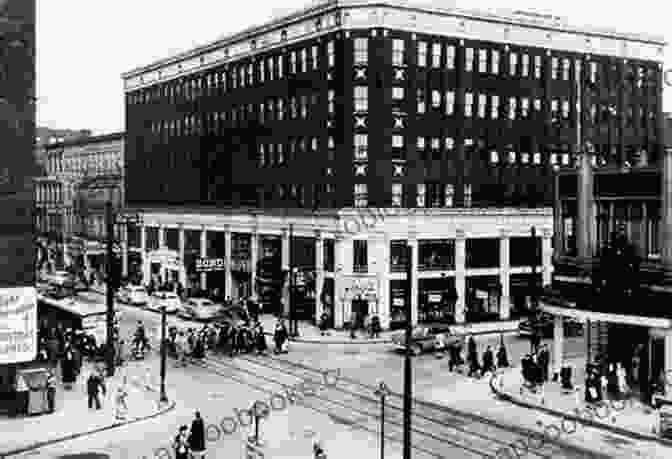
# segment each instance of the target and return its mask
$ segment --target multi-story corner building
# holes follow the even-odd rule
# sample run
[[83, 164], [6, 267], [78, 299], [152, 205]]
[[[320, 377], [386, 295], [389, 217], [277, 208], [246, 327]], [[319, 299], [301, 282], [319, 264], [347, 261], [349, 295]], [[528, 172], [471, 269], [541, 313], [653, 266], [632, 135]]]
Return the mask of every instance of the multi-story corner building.
[[[356, 314], [378, 313], [385, 327], [403, 321], [406, 302], [403, 245], [414, 246], [411, 307], [413, 322], [444, 320], [460, 323], [505, 320], [525, 312], [530, 285], [551, 283], [553, 167], [573, 164], [578, 140], [591, 141], [604, 157], [646, 150], [651, 158], [660, 153], [662, 39], [572, 26], [561, 18], [522, 13], [495, 13], [413, 6], [394, 0], [379, 2], [339, 0], [328, 1], [124, 74], [127, 129], [127, 204], [144, 213], [144, 225], [128, 234], [132, 252], [141, 254], [145, 282], [153, 275], [170, 276], [206, 289], [221, 289], [225, 296], [266, 295], [260, 260], [275, 259], [280, 273], [300, 269], [308, 280], [296, 302], [310, 319], [328, 311], [339, 326]], [[222, 271], [199, 273], [195, 258], [223, 258]], [[637, 129], [612, 121], [620, 113], [633, 115]], [[638, 89], [623, 95], [618, 82], [634, 78]], [[372, 208], [379, 209], [373, 225], [357, 225]]]
[[123, 208], [123, 165], [124, 133], [115, 133], [106, 135], [60, 140], [46, 145], [47, 157], [47, 175], [36, 182], [36, 203], [39, 227], [46, 245], [51, 247], [51, 260], [56, 266], [63, 267], [72, 265], [87, 272], [102, 270], [104, 249], [102, 242], [105, 236], [104, 211], [105, 202], [111, 200], [115, 209]]

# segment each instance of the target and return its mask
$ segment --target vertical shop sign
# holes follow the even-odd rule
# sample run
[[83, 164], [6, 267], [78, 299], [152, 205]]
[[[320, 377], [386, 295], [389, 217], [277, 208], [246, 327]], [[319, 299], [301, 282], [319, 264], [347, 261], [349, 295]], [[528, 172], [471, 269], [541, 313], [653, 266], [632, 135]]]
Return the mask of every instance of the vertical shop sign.
[[0, 364], [5, 364], [31, 361], [35, 359], [37, 351], [37, 295], [34, 287], [21, 287], [17, 288], [8, 288], [0, 289]]

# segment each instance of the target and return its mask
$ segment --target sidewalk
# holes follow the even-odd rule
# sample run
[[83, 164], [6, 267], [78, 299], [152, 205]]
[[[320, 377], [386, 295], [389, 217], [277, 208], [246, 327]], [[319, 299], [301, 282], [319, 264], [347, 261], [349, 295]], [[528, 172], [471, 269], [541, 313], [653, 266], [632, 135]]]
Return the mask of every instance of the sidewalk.
[[[0, 457], [10, 456], [51, 444], [111, 429], [118, 426], [151, 418], [172, 410], [175, 405], [173, 401], [161, 407], [158, 402], [159, 394], [156, 387], [146, 387], [148, 382], [153, 385], [146, 375], [147, 361], [144, 362], [131, 362], [116, 370], [114, 376], [105, 380], [106, 394], [101, 396], [102, 409], [98, 410], [88, 408], [88, 398], [86, 390], [86, 380], [94, 365], [90, 363], [83, 365], [81, 373], [70, 391], [63, 389], [59, 368], [56, 373], [57, 386], [56, 390], [55, 413], [15, 418], [9, 417], [0, 417]], [[127, 402], [129, 410], [125, 421], [115, 420], [115, 394], [125, 374], [127, 378]], [[172, 400], [171, 393], [168, 398]]]
[[[299, 321], [298, 327], [300, 336], [295, 338], [290, 338], [290, 341], [308, 343], [335, 344], [374, 344], [391, 343], [392, 336], [398, 333], [403, 333], [403, 330], [391, 331], [382, 331], [379, 338], [369, 338], [362, 330], [358, 330], [356, 334], [357, 338], [353, 339], [350, 338], [350, 332], [346, 330], [337, 330], [329, 329], [326, 336], [322, 336], [321, 331], [317, 326], [305, 321]], [[259, 319], [267, 335], [273, 335], [277, 319], [273, 314], [260, 314]]]
[[[545, 385], [543, 392], [543, 401], [541, 391], [534, 393], [524, 385], [520, 366], [504, 370], [491, 384], [493, 390], [498, 394], [499, 398], [516, 405], [537, 410], [548, 414], [573, 420], [582, 424], [610, 431], [616, 434], [647, 441], [654, 441], [667, 446], [672, 446], [672, 440], [661, 438], [656, 434], [658, 427], [658, 412], [646, 406], [638, 400], [633, 399], [600, 409], [599, 413], [590, 415], [587, 411], [589, 405], [585, 403], [584, 385], [575, 385], [575, 391], [569, 392], [563, 391], [559, 382], [550, 382]], [[572, 375], [573, 381], [583, 381], [582, 375]]]

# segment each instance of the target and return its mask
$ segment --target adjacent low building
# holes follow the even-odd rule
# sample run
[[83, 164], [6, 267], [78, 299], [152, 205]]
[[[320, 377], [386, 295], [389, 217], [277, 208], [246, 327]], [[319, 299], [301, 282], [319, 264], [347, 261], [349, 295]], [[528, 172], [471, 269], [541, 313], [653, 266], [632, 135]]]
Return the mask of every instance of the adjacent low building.
[[124, 138], [123, 132], [98, 136], [83, 137], [53, 142], [46, 145], [46, 175], [37, 179], [36, 196], [37, 222], [43, 245], [49, 247], [49, 259], [54, 267], [64, 268], [70, 265], [89, 274], [95, 272], [102, 274], [104, 266], [103, 256], [104, 248], [103, 242], [106, 236], [105, 219], [105, 203], [111, 200], [114, 209], [121, 209], [123, 205], [123, 160]]

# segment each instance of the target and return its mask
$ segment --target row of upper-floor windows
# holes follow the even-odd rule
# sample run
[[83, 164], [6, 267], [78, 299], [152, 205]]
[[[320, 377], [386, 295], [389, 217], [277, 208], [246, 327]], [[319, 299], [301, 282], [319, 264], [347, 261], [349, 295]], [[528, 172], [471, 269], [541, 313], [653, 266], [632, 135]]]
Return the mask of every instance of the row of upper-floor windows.
[[77, 156], [65, 157], [61, 154], [50, 155], [47, 164], [47, 173], [51, 175], [58, 173], [89, 173], [96, 174], [114, 172], [119, 172], [121, 168], [121, 155], [117, 152], [97, 152]]
[[[492, 119], [507, 118], [511, 120], [530, 118], [533, 112], [542, 112], [545, 101], [541, 98], [502, 96], [495, 94], [485, 94], [466, 91], [464, 101], [464, 116], [468, 118], [475, 117], [482, 119]], [[436, 89], [429, 91], [419, 87], [416, 91], [416, 113], [423, 114], [427, 112], [427, 106], [446, 115], [455, 115], [456, 94], [454, 90], [442, 92]], [[628, 107], [623, 115], [628, 126], [638, 125], [645, 126], [648, 119], [654, 126], [656, 115], [656, 104], [650, 104], [646, 108], [642, 106]], [[591, 103], [587, 106], [586, 115], [588, 120], [593, 123], [609, 121], [613, 117], [619, 117], [615, 105], [606, 103], [597, 104]], [[560, 123], [564, 120], [569, 120], [572, 111], [569, 98], [552, 98], [548, 107], [552, 123]], [[354, 86], [354, 107], [356, 112], [368, 112], [368, 86]], [[391, 87], [391, 95], [393, 102], [401, 103], [406, 99], [405, 87]]]
[[47, 203], [54, 204], [61, 203], [65, 195], [62, 184], [58, 183], [59, 184], [50, 183], [52, 184], [37, 183], [35, 187], [35, 197], [37, 203]]
[[[128, 104], [141, 104], [164, 100], [194, 100], [198, 97], [224, 93], [232, 89], [249, 87], [257, 84], [284, 78], [287, 73], [296, 74], [319, 69], [320, 47], [325, 45], [327, 68], [335, 67], [335, 43], [332, 39], [324, 45], [317, 44], [283, 54], [261, 58], [245, 63], [232, 64], [227, 68], [204, 74], [196, 75], [130, 93], [128, 97]], [[465, 47], [464, 52], [464, 71], [498, 75], [505, 73], [510, 76], [539, 79], [544, 78], [544, 56], [512, 50], [502, 51], [497, 49]], [[421, 67], [455, 69], [457, 50], [456, 45], [435, 42], [417, 41], [416, 64]], [[659, 71], [655, 68], [643, 66], [637, 63], [626, 63], [624, 69], [625, 88], [658, 88]], [[550, 60], [550, 77], [554, 80], [568, 81], [581, 71], [582, 63], [580, 59], [552, 56]], [[596, 84], [614, 80], [618, 67], [589, 59], [586, 63], [584, 81]], [[354, 38], [353, 43], [353, 60], [356, 65], [368, 65], [370, 52], [368, 38]], [[392, 39], [392, 63], [396, 66], [405, 66], [407, 60], [406, 41], [401, 39]]]
[[[453, 207], [455, 191], [454, 185], [450, 184], [435, 183], [431, 182], [414, 185], [406, 185], [411, 189], [415, 188], [416, 194], [416, 207]], [[369, 207], [369, 198], [368, 184], [358, 183], [354, 184], [353, 195], [353, 199], [354, 207]], [[393, 183], [391, 186], [391, 203], [393, 207], [399, 207], [403, 206], [404, 185], [400, 183]], [[470, 207], [472, 202], [472, 187], [469, 183], [464, 186], [464, 203], [465, 207]]]
[[[181, 100], [192, 101], [203, 96], [221, 95], [229, 91], [239, 88], [251, 87], [267, 81], [280, 80], [288, 74], [292, 75], [312, 71], [319, 69], [320, 50], [318, 44], [292, 51], [286, 55], [282, 54], [259, 59], [253, 62], [233, 64], [227, 68], [204, 74], [187, 77], [142, 90], [130, 93], [127, 97], [129, 104], [145, 104], [160, 101], [176, 101]], [[326, 54], [327, 68], [335, 66], [335, 41], [327, 41], [326, 46]]]
[[[281, 98], [270, 98], [265, 102], [258, 104], [247, 104], [235, 106], [228, 110], [198, 114], [194, 113], [185, 115], [177, 119], [152, 121], [150, 127], [152, 134], [165, 137], [170, 137], [188, 135], [220, 134], [228, 127], [235, 127], [244, 121], [257, 120], [261, 123], [291, 119], [309, 119], [316, 109], [320, 109], [319, 99], [316, 93], [309, 95], [304, 95], [287, 99]], [[328, 112], [333, 115], [335, 111], [336, 99], [334, 92], [330, 90], [327, 106]]]

